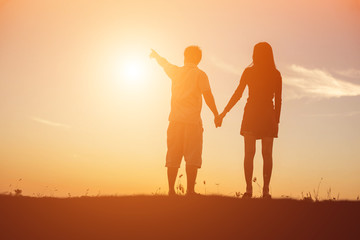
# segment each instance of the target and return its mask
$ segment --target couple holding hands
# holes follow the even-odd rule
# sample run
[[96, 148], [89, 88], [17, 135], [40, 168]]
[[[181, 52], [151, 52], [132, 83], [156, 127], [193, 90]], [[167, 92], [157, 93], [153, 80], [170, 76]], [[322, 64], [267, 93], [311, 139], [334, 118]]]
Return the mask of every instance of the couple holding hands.
[[186, 161], [187, 190], [186, 195], [190, 196], [197, 195], [194, 189], [198, 169], [202, 163], [203, 128], [201, 119], [202, 97], [214, 115], [215, 127], [220, 127], [225, 116], [241, 98], [247, 85], [249, 93], [243, 116], [240, 133], [244, 138], [245, 153], [244, 160], [244, 168], [246, 184], [246, 191], [242, 198], [252, 198], [252, 190], [253, 161], [256, 148], [256, 140], [260, 138], [262, 142], [263, 170], [263, 198], [271, 198], [269, 190], [273, 161], [272, 157], [273, 139], [277, 137], [281, 106], [282, 82], [281, 74], [276, 68], [271, 45], [265, 42], [260, 42], [254, 47], [252, 64], [244, 70], [239, 85], [221, 114], [218, 113], [207, 75], [197, 67], [202, 57], [202, 50], [197, 46], [188, 46], [184, 52], [184, 66], [180, 67], [171, 64], [152, 49], [150, 57], [155, 59], [172, 81], [171, 111], [169, 117], [169, 124], [167, 132], [167, 148], [166, 163], [170, 197], [176, 195], [175, 188], [175, 182], [182, 158]]

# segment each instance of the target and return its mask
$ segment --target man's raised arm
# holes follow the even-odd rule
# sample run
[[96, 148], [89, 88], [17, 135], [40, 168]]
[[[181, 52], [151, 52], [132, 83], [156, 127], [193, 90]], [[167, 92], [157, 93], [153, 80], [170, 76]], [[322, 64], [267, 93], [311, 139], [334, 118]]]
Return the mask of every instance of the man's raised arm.
[[173, 80], [173, 79], [176, 75], [178, 68], [177, 66], [170, 63], [164, 58], [159, 55], [155, 50], [151, 49], [150, 58], [154, 58], [157, 62], [164, 70], [167, 75]]
[[155, 50], [151, 49], [150, 58], [154, 58], [158, 63], [160, 66], [165, 67], [168, 63], [168, 61], [164, 58], [159, 55]]

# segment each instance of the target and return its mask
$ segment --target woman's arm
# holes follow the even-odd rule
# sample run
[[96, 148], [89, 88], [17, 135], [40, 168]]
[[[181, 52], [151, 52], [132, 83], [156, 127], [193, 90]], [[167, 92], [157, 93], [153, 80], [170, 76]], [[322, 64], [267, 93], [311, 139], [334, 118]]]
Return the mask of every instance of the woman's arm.
[[245, 70], [241, 77], [240, 82], [238, 86], [228, 103], [223, 111], [224, 114], [225, 113], [224, 117], [226, 114], [226, 113], [230, 111], [241, 98], [243, 93], [246, 86], [246, 73], [245, 75], [246, 70]]
[[222, 125], [222, 121], [225, 116], [233, 107], [241, 98], [243, 93], [246, 86], [246, 70], [245, 70], [241, 77], [240, 82], [237, 88], [226, 106], [221, 114], [216, 117], [215, 122], [217, 126], [221, 126]]
[[278, 124], [280, 120], [280, 116], [282, 101], [282, 78], [280, 74], [279, 75], [279, 80], [278, 78], [277, 84], [275, 88], [275, 117]]

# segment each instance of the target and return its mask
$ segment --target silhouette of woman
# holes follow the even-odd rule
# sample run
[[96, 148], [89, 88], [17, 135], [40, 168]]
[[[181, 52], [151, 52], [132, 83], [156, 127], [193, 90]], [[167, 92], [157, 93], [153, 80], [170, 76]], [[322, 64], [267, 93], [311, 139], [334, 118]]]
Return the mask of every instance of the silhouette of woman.
[[[242, 198], [252, 198], [252, 193], [253, 160], [256, 148], [256, 139], [262, 139], [263, 173], [263, 178], [264, 182], [263, 189], [263, 198], [271, 198], [269, 191], [269, 185], [271, 177], [273, 162], [272, 155], [273, 143], [273, 139], [278, 137], [278, 126], [280, 117], [282, 88], [282, 80], [280, 72], [276, 68], [271, 45], [265, 42], [261, 42], [255, 45], [253, 53], [253, 62], [249, 67], [245, 69], [241, 77], [239, 85], [222, 113], [216, 118], [216, 125], [221, 126], [224, 117], [240, 99], [246, 86], [248, 86], [249, 94], [244, 111], [240, 134], [244, 136], [245, 153], [244, 162], [244, 168], [246, 183], [246, 192]], [[272, 102], [275, 98], [275, 104]]]

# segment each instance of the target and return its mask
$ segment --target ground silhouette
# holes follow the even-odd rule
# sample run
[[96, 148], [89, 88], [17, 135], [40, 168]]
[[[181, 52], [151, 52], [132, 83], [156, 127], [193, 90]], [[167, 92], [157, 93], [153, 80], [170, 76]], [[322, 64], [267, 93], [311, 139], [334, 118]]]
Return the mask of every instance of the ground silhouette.
[[0, 199], [0, 226], [1, 232], [0, 239], [359, 239], [359, 233], [360, 201], [330, 201], [314, 202], [301, 200], [281, 199], [266, 200], [260, 199], [244, 199], [216, 196], [202, 196], [190, 198], [184, 197], [171, 198], [166, 196], [140, 196], [106, 197], [52, 198], [47, 197], [39, 198], [2, 195]]

